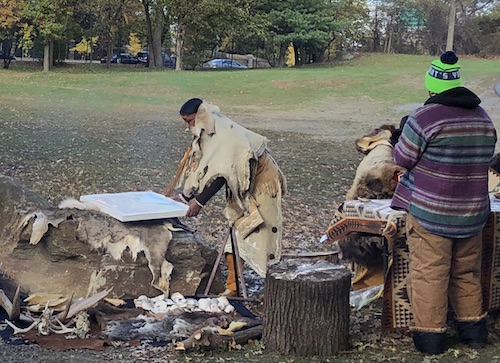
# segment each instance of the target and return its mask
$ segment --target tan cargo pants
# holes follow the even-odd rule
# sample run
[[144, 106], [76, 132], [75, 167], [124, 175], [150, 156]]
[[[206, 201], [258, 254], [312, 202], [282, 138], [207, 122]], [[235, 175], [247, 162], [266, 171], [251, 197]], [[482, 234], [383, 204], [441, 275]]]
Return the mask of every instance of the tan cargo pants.
[[481, 268], [481, 255], [482, 233], [468, 238], [460, 239], [451, 239], [433, 234], [424, 229], [412, 215], [408, 214], [407, 219], [407, 242], [409, 250], [409, 265], [408, 292], [414, 319], [411, 330], [440, 333], [446, 331], [446, 321], [448, 309], [448, 303], [450, 303], [455, 313], [457, 321], [480, 321], [485, 315], [482, 308], [482, 296], [480, 276]]

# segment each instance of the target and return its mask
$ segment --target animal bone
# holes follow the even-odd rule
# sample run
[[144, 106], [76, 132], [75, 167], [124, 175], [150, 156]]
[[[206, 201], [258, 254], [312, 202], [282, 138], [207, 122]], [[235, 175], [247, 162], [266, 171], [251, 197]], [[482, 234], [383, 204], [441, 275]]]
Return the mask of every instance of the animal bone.
[[64, 309], [58, 316], [59, 319], [64, 320], [67, 318], [71, 304], [72, 304], [74, 296], [74, 294], [72, 294]]
[[21, 320], [27, 322], [32, 322], [35, 320], [31, 316], [20, 313], [20, 298], [19, 300], [20, 292], [20, 287], [17, 287], [15, 295], [12, 303], [5, 294], [3, 290], [0, 289], [0, 306], [4, 308], [7, 313], [10, 320]]
[[90, 326], [89, 315], [85, 312], [79, 312], [73, 321], [74, 321], [75, 327], [73, 328], [73, 332], [77, 337], [81, 338], [85, 338], [88, 334], [90, 330]]
[[81, 311], [86, 310], [92, 307], [105, 297], [111, 292], [112, 288], [108, 288], [110, 289], [105, 290], [90, 297], [76, 301], [75, 303], [71, 305], [68, 312], [66, 316], [63, 315], [64, 312], [58, 315], [57, 317], [62, 320], [69, 319], [73, 317]]
[[20, 292], [20, 288], [18, 285], [18, 288], [17, 288], [12, 302], [8, 299], [3, 290], [0, 290], [0, 306], [2, 306], [7, 313], [10, 320], [15, 320], [19, 319], [20, 315], [20, 298], [19, 300]]
[[20, 328], [15, 325], [6, 319], [5, 318], [5, 323], [6, 323], [14, 330], [13, 334], [16, 335], [16, 334], [25, 333], [29, 331], [35, 327], [39, 323], [38, 321], [34, 321], [31, 325], [26, 328]]
[[50, 323], [49, 330], [54, 333], [59, 334], [74, 333], [75, 329], [76, 328], [68, 328], [70, 327], [64, 325], [60, 320], [56, 318], [55, 321], [60, 326], [56, 326], [51, 320]]
[[[63, 334], [75, 332], [75, 328], [71, 328], [63, 324], [61, 320], [68, 320], [75, 316], [79, 313], [92, 307], [99, 301], [108, 295], [112, 289], [110, 288], [92, 296], [78, 301], [72, 305], [73, 295], [69, 300], [65, 310], [60, 313], [56, 316], [53, 315], [53, 310], [49, 308], [49, 302], [47, 302], [44, 310], [39, 318], [32, 318], [33, 322], [31, 325], [23, 329], [18, 327], [11, 322], [5, 320], [8, 325], [14, 330], [14, 334], [26, 333], [36, 327], [40, 335], [49, 335], [50, 333]], [[9, 302], [11, 302], [7, 299], [5, 300]], [[70, 323], [75, 323], [74, 321]]]
[[40, 335], [47, 335], [51, 332], [58, 334], [64, 334], [68, 333], [73, 332], [73, 329], [66, 326], [58, 319], [53, 317], [52, 314], [53, 310], [49, 309], [47, 302], [45, 309], [40, 316], [31, 325], [26, 328], [20, 328], [11, 322], [7, 320], [4, 321], [14, 330], [13, 334], [16, 335], [17, 334], [26, 333], [36, 327]]

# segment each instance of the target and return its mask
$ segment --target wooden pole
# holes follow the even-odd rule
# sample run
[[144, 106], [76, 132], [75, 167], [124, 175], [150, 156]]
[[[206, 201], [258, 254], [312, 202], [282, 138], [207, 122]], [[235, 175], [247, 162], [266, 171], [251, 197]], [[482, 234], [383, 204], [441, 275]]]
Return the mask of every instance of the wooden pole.
[[450, 7], [449, 19], [448, 24], [448, 28], [447, 39], [446, 50], [453, 50], [454, 38], [455, 19], [456, 17], [456, 0], [451, 0]]
[[268, 270], [265, 283], [263, 341], [267, 349], [286, 355], [313, 356], [332, 356], [348, 349], [350, 308], [349, 303], [349, 296], [351, 285], [351, 271], [345, 267], [325, 261], [314, 262], [309, 260], [300, 259], [282, 260]]

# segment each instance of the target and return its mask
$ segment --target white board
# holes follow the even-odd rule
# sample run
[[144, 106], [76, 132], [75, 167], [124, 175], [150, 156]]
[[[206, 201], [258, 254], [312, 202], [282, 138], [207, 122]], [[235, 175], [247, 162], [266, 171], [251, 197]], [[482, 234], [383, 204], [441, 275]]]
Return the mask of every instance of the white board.
[[188, 206], [165, 196], [151, 191], [138, 191], [136, 192], [108, 193], [102, 194], [84, 195], [80, 197], [80, 201], [91, 203], [97, 207], [100, 211], [113, 217], [123, 222], [146, 220], [179, 217], [185, 216]]

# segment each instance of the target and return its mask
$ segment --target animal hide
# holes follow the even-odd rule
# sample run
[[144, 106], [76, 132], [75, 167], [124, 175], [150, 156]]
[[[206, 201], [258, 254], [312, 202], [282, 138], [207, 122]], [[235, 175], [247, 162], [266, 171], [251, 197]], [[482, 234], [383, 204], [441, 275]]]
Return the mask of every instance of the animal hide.
[[[225, 215], [230, 225], [236, 224], [236, 237], [240, 255], [260, 276], [265, 277], [268, 265], [279, 261], [281, 253], [282, 223], [281, 198], [286, 191], [286, 179], [277, 164], [267, 151], [267, 138], [244, 128], [219, 112], [218, 106], [203, 102], [197, 111], [195, 125], [191, 130], [193, 137], [190, 154], [179, 182], [179, 186], [183, 183], [183, 193], [187, 196], [198, 194], [216, 178], [222, 177], [226, 180], [227, 200]], [[230, 243], [225, 251], [230, 252]], [[255, 208], [251, 209], [251, 199]]]
[[[361, 198], [372, 199], [389, 199], [393, 196], [397, 183], [397, 174], [402, 173], [406, 170], [395, 164], [393, 158], [393, 145], [401, 131], [393, 125], [384, 125], [356, 141], [356, 147], [358, 151], [366, 155], [360, 163], [357, 169], [353, 183], [346, 195], [345, 200], [353, 200]], [[383, 237], [366, 233], [350, 233], [338, 241], [342, 258], [367, 267], [380, 266], [382, 262]]]
[[396, 165], [393, 159], [393, 147], [391, 143], [391, 138], [396, 129], [394, 125], [383, 125], [368, 135], [356, 140], [356, 149], [366, 155], [360, 163], [357, 169], [353, 183], [346, 195], [345, 200], [352, 200], [360, 198], [375, 199], [388, 199], [392, 197], [397, 184], [397, 180], [394, 176], [398, 173], [404, 172], [404, 168]]

